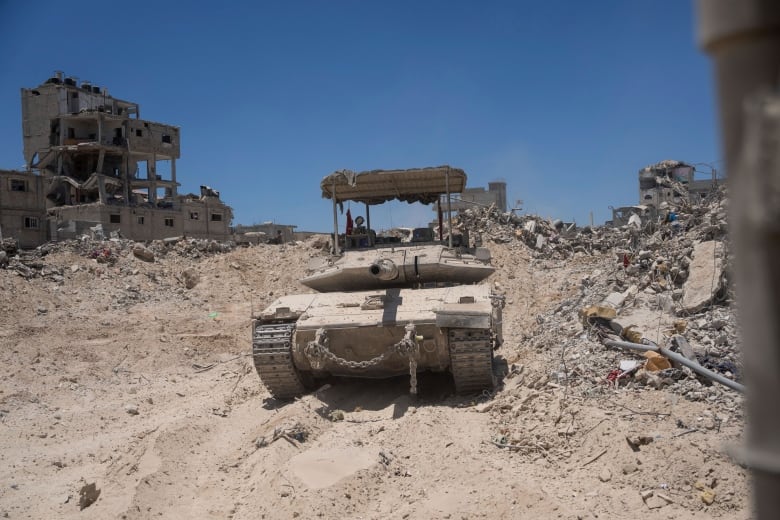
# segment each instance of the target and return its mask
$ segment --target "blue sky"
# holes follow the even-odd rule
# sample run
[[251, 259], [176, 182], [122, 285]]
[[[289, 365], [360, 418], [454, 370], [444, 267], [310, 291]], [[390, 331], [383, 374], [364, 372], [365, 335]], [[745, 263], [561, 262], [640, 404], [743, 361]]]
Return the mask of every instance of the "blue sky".
[[[178, 125], [182, 130], [182, 156], [176, 167], [181, 192], [196, 192], [200, 183], [214, 186], [235, 210], [234, 223], [248, 224], [271, 220], [309, 230], [327, 231], [331, 224], [329, 203], [320, 197], [319, 180], [336, 169], [404, 168], [448, 164], [465, 169], [471, 186], [486, 186], [490, 180], [505, 179], [509, 200], [523, 199], [525, 211], [585, 224], [593, 210], [597, 224], [610, 217], [608, 207], [637, 203], [637, 170], [665, 158], [720, 165], [711, 64], [695, 44], [693, 3], [681, 0], [593, 1], [466, 1], [108, 2], [92, 6], [64, 2], [0, 0], [0, 168], [18, 168], [23, 164], [19, 88], [36, 86], [58, 70], [108, 88], [115, 97], [140, 103], [142, 118]], [[435, 213], [397, 204], [388, 209], [372, 209], [373, 226], [421, 225]]]

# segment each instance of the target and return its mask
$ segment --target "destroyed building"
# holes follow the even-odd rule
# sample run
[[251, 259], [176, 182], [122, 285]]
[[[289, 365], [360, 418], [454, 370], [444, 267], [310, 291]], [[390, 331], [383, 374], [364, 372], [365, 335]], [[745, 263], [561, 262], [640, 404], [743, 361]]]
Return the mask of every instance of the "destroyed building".
[[635, 215], [640, 221], [640, 226], [644, 226], [654, 222], [661, 216], [665, 216], [664, 212], [666, 208], [680, 204], [697, 206], [701, 204], [717, 192], [719, 186], [723, 184], [723, 178], [718, 176], [717, 171], [712, 167], [709, 175], [705, 178], [696, 178], [697, 169], [694, 165], [674, 160], [666, 160], [647, 166], [639, 170], [639, 201], [637, 205], [631, 205], [616, 207], [609, 206], [613, 216], [605, 225], [618, 227], [628, 224], [631, 217]]
[[150, 240], [176, 236], [227, 240], [230, 236], [231, 208], [222, 202], [216, 190], [203, 185], [199, 194], [178, 194], [176, 161], [180, 156], [180, 129], [172, 125], [140, 119], [140, 105], [110, 96], [107, 89], [57, 73], [36, 88], [21, 88], [22, 121], [25, 171], [0, 171], [0, 229], [5, 235], [17, 237], [22, 247], [33, 247], [45, 241], [72, 238], [98, 228], [105, 233], [118, 232], [123, 236], [137, 240]]
[[710, 177], [697, 179], [695, 166], [677, 160], [666, 160], [647, 166], [639, 170], [639, 205], [651, 205], [658, 209], [662, 203], [676, 204], [684, 201], [693, 204], [697, 204], [713, 193], [722, 181], [717, 175], [716, 169], [712, 169]]
[[[494, 181], [488, 183], [488, 187], [487, 191], [484, 187], [466, 188], [462, 193], [457, 194], [453, 193], [451, 199], [451, 210], [455, 213], [477, 206], [489, 207], [493, 204], [500, 211], [507, 211], [506, 186], [506, 182], [502, 181]], [[441, 200], [441, 207], [446, 208], [446, 199]], [[437, 212], [438, 210], [435, 204], [432, 209]]]

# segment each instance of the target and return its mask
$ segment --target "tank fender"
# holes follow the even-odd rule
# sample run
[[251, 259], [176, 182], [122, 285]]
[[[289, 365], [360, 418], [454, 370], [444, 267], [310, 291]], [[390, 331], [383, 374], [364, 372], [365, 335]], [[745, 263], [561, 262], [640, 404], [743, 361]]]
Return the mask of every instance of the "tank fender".
[[435, 311], [437, 328], [455, 328], [478, 329], [490, 329], [491, 325], [491, 313], [479, 312], [459, 308], [453, 309], [445, 308]]

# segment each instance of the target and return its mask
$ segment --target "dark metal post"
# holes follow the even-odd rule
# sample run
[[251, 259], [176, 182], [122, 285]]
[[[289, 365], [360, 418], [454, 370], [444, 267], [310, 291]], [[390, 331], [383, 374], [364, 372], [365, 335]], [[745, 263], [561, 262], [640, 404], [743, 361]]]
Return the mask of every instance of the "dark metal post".
[[333, 184], [332, 196], [333, 204], [333, 213], [334, 233], [333, 237], [334, 243], [334, 254], [339, 256], [338, 233], [338, 226], [337, 209], [336, 186], [336, 180], [334, 177]]

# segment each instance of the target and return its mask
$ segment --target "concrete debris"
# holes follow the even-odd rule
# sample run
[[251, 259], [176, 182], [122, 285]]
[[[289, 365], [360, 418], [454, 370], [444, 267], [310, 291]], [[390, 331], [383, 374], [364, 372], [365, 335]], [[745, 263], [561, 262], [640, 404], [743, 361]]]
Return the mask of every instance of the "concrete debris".
[[184, 284], [187, 289], [193, 289], [200, 281], [200, 276], [198, 272], [191, 268], [188, 268], [182, 272], [182, 277]]
[[723, 246], [721, 242], [713, 241], [705, 241], [693, 246], [693, 258], [688, 268], [689, 274], [683, 288], [683, 295], [681, 304], [683, 312], [692, 313], [697, 312], [710, 303], [720, 288], [723, 271]]
[[[615, 359], [614, 352], [604, 348], [602, 338], [617, 335], [632, 343], [654, 342], [720, 375], [738, 382], [741, 378], [740, 349], [732, 305], [734, 292], [727, 277], [733, 254], [725, 240], [727, 196], [725, 186], [719, 186], [714, 193], [699, 205], [669, 203], [662, 212], [675, 212], [675, 222], [666, 222], [667, 214], [658, 214], [658, 220], [638, 230], [631, 226], [566, 228], [537, 216], [498, 212], [495, 208], [475, 208], [463, 211], [459, 216], [459, 226], [468, 230], [471, 237], [510, 243], [512, 248], [522, 249], [540, 269], [553, 268], [570, 257], [597, 255], [602, 265], [579, 276], [579, 293], [561, 302], [555, 310], [536, 316], [536, 323], [544, 324], [527, 337], [526, 345], [549, 354], [551, 368], [548, 374], [527, 375], [531, 384], [544, 376], [557, 384], [564, 381], [569, 391], [591, 397], [610, 388], [661, 388], [694, 401], [705, 401], [737, 407], [742, 398], [686, 366], [671, 363], [663, 356], [648, 359], [635, 351], [636, 366], [625, 363], [628, 359]], [[539, 233], [548, 239], [541, 249], [536, 248]]]
[[96, 487], [96, 483], [95, 482], [83, 485], [79, 492], [79, 509], [82, 510], [88, 507], [94, 503], [98, 498], [100, 496], [101, 490]]
[[707, 505], [712, 505], [715, 500], [716, 492], [704, 483], [698, 480], [693, 487], [700, 491], [699, 497], [702, 502]]
[[640, 451], [640, 447], [649, 444], [653, 442], [653, 437], [642, 435], [636, 436], [626, 436], [625, 438], [628, 444], [632, 451], [636, 452]]
[[132, 251], [135, 257], [147, 262], [154, 262], [155, 257], [153, 252], [142, 244], [137, 243], [133, 245]]
[[[19, 250], [14, 240], [4, 239], [0, 248], [0, 268], [4, 267], [15, 271], [25, 279], [41, 278], [49, 278], [58, 283], [63, 282], [66, 274], [73, 275], [84, 270], [81, 266], [74, 264], [68, 274], [65, 269], [48, 267], [44, 259], [49, 253], [68, 251], [93, 259], [97, 264], [116, 265], [118, 259], [132, 257], [151, 263], [162, 257], [176, 257], [194, 259], [225, 253], [234, 250], [237, 246], [232, 242], [218, 242], [213, 240], [177, 238], [153, 241], [145, 245], [141, 243], [121, 238], [105, 239], [95, 239], [85, 235], [78, 239], [66, 240], [54, 243], [47, 243], [30, 250]], [[100, 275], [107, 272], [90, 268], [90, 273]]]

